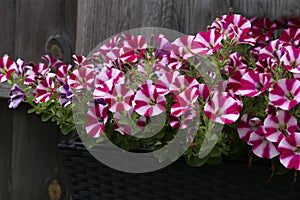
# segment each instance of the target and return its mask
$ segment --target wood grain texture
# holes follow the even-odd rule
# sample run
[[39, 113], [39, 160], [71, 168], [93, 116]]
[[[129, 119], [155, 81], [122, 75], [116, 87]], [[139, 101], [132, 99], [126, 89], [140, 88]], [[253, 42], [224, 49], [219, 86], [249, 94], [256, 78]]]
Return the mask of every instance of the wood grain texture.
[[16, 0], [1, 0], [0, 7], [1, 12], [0, 13], [0, 22], [1, 26], [0, 35], [0, 57], [4, 54], [14, 55], [15, 39], [15, 23], [16, 17], [15, 19], [16, 14], [15, 9], [16, 4]]
[[10, 200], [11, 198], [11, 164], [12, 142], [12, 114], [11, 110], [8, 109], [7, 104], [7, 99], [1, 99], [0, 97], [0, 105], [1, 109], [0, 116], [0, 128], [1, 126], [0, 135], [0, 200]]
[[295, 17], [300, 15], [300, 1], [298, 0], [233, 0], [232, 2], [232, 6], [235, 13], [240, 13], [246, 16], [247, 17], [270, 17], [268, 18], [274, 19], [282, 17]]
[[87, 55], [89, 51], [93, 49], [98, 44], [107, 38], [123, 31], [140, 27], [161, 27], [176, 30], [187, 34], [191, 34], [206, 30], [207, 25], [211, 23], [214, 18], [227, 13], [230, 1], [226, 0], [158, 0], [88, 0], [78, 0], [78, 13], [77, 30], [76, 53], [83, 55]]
[[40, 61], [40, 57], [45, 54], [45, 45], [47, 41], [50, 36], [59, 35], [63, 36], [67, 41], [68, 45], [72, 48], [73, 53], [74, 51], [75, 43], [76, 27], [76, 16], [77, 0], [53, 0], [49, 1], [33, 0], [16, 0], [16, 26], [15, 49], [15, 56], [24, 58], [27, 61], [32, 61], [36, 62]]

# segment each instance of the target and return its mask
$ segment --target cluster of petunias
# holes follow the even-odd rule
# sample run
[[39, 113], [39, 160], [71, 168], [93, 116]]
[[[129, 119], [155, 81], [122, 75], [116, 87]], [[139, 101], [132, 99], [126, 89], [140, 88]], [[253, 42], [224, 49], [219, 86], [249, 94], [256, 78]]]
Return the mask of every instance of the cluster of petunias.
[[[241, 139], [246, 141], [252, 148], [253, 153], [259, 157], [271, 159], [278, 156], [282, 164], [287, 168], [300, 170], [300, 113], [299, 109], [300, 95], [300, 22], [296, 19], [292, 19], [283, 25], [266, 19], [255, 19], [249, 20], [239, 14], [223, 15], [214, 21], [206, 32], [200, 32], [195, 35], [188, 35], [169, 42], [166, 35], [155, 35], [149, 43], [142, 35], [129, 35], [121, 34], [110, 39], [106, 44], [102, 45], [92, 58], [86, 58], [82, 56], [73, 56], [75, 67], [48, 56], [42, 56], [47, 63], [29, 64], [19, 59], [15, 62], [6, 54], [0, 61], [0, 83], [8, 81], [12, 86], [10, 93], [9, 107], [15, 108], [23, 101], [31, 104], [36, 110], [46, 115], [45, 119], [54, 118], [62, 128], [67, 126], [66, 133], [74, 127], [72, 119], [66, 118], [58, 107], [71, 110], [73, 94], [80, 94], [84, 92], [91, 92], [94, 101], [88, 103], [86, 130], [87, 135], [96, 138], [100, 137], [106, 130], [108, 124], [113, 123], [113, 129], [123, 135], [133, 135], [146, 125], [150, 117], [166, 112], [169, 118], [169, 126], [175, 129], [186, 129], [193, 118], [199, 117], [201, 124], [207, 118], [217, 123], [237, 125], [237, 131]], [[203, 72], [200, 59], [209, 59], [218, 70]], [[204, 77], [210, 77], [215, 84], [207, 84]], [[274, 36], [274, 32], [284, 29], [278, 38]], [[222, 77], [222, 81], [217, 81], [218, 74]]]

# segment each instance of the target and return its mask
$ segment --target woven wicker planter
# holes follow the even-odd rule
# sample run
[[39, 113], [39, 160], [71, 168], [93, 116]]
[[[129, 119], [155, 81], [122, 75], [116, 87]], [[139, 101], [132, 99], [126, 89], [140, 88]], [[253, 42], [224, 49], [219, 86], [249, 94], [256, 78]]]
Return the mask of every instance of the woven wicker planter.
[[244, 199], [297, 199], [300, 195], [300, 181], [293, 183], [293, 172], [282, 176], [274, 176], [271, 182], [267, 183], [271, 172], [269, 165], [253, 163], [253, 171], [247, 170], [247, 164], [242, 162], [231, 162], [225, 161], [221, 165], [217, 166], [206, 165], [198, 168], [191, 167], [186, 164], [183, 159], [179, 159], [174, 163], [167, 167], [158, 171], [144, 174], [130, 174], [114, 170], [102, 164], [95, 159], [91, 155], [80, 142], [69, 141], [61, 144], [59, 146], [72, 195], [72, 199], [77, 200], [88, 199], [86, 200], [113, 199], [152, 199], [173, 199]]

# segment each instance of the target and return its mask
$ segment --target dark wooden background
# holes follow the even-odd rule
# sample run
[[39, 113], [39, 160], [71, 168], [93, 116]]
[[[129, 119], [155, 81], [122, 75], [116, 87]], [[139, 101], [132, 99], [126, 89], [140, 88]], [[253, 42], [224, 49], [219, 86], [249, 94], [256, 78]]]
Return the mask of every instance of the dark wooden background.
[[[134, 28], [151, 26], [162, 27], [172, 29], [188, 34], [193, 34], [204, 30], [217, 17], [227, 13], [228, 9], [232, 7], [235, 13], [240, 13], [248, 17], [256, 16], [261, 17], [267, 16], [271, 18], [300, 16], [300, 0], [294, 0], [0, 0], [0, 55], [7, 53], [15, 59], [21, 57], [28, 61], [39, 62], [41, 55], [48, 51], [68, 62], [73, 53], [85, 55], [99, 43], [108, 37], [125, 30]], [[56, 174], [54, 168], [58, 158], [56, 145], [59, 137], [57, 127], [50, 123], [42, 123], [37, 116], [26, 114], [26, 106], [21, 107], [14, 111], [7, 108], [7, 101], [6, 97], [8, 92], [5, 86], [0, 86], [0, 110], [0, 200], [44, 200], [48, 199], [47, 189], [52, 179], [57, 177], [63, 189], [64, 199], [69, 199], [61, 165], [60, 164]]]

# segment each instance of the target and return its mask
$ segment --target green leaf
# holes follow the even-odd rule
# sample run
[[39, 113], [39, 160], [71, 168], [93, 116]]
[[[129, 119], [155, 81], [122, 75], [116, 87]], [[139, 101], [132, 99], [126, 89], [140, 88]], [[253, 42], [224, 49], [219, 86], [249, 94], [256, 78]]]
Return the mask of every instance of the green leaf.
[[48, 113], [44, 113], [43, 115], [42, 113], [41, 119], [44, 123], [45, 122], [49, 120], [50, 118], [51, 120], [52, 115]]
[[210, 157], [217, 157], [221, 156], [221, 153], [223, 152], [221, 152], [219, 147], [218, 146], [214, 146], [214, 147], [209, 154]]
[[28, 109], [27, 113], [30, 114], [35, 112], [36, 111], [35, 108], [31, 108], [29, 109]]

